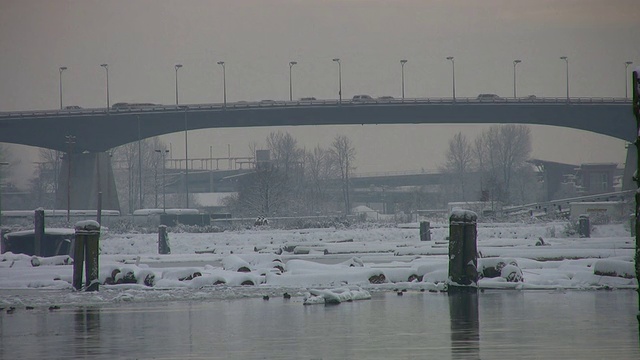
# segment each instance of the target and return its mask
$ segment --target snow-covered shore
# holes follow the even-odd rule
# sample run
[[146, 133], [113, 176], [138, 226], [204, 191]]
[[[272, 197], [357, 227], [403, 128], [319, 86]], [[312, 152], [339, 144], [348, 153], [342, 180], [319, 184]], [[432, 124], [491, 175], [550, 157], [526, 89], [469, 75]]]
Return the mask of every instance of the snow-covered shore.
[[[399, 290], [438, 291], [445, 290], [448, 273], [448, 224], [434, 224], [431, 241], [420, 241], [417, 224], [398, 227], [385, 227], [373, 225], [359, 228], [287, 230], [260, 228], [229, 232], [196, 234], [190, 233], [169, 233], [171, 255], [157, 255], [157, 234], [120, 234], [105, 232], [101, 238], [100, 275], [101, 288], [99, 293], [74, 292], [71, 287], [72, 267], [64, 258], [34, 259], [30, 256], [8, 253], [0, 255], [0, 304], [47, 303], [100, 303], [120, 301], [144, 301], [211, 298], [225, 299], [252, 296], [281, 296], [285, 293], [309, 299], [324, 294], [324, 299], [343, 296], [347, 299], [367, 298], [367, 292]], [[559, 222], [532, 224], [478, 224], [479, 271], [484, 275], [478, 287], [489, 289], [581, 289], [635, 289], [637, 285], [633, 267], [634, 241], [623, 224], [598, 225], [590, 238], [571, 237], [564, 234], [566, 223]]]

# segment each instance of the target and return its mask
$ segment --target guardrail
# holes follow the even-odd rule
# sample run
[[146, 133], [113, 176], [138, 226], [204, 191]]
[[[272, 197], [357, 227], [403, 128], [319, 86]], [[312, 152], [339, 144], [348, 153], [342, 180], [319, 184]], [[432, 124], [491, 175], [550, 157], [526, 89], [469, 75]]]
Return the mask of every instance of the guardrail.
[[113, 109], [101, 108], [46, 110], [38, 111], [0, 112], [0, 119], [9, 118], [78, 115], [79, 116], [94, 115], [166, 112], [177, 111], [222, 110], [235, 110], [261, 108], [305, 107], [316, 106], [361, 106], [365, 105], [370, 106], [425, 104], [457, 105], [462, 104], [504, 104], [508, 105], [539, 104], [631, 104], [631, 100], [625, 98], [603, 97], [553, 98], [536, 97], [536, 98], [524, 97], [526, 98], [495, 98], [489, 99], [467, 98], [422, 98], [356, 100], [346, 99], [341, 101], [336, 99], [322, 100], [272, 101], [243, 101], [223, 103], [171, 105], [160, 105], [144, 107], [117, 108]]

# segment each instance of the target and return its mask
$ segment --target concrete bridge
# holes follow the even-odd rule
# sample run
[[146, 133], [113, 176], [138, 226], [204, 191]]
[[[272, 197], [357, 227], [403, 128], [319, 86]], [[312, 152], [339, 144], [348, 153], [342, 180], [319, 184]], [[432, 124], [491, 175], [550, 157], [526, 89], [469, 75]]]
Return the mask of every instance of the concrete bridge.
[[[358, 101], [346, 100], [279, 101], [239, 102], [222, 104], [154, 105], [133, 105], [122, 108], [112, 108], [9, 112], [0, 113], [0, 142], [28, 145], [73, 153], [78, 157], [85, 157], [84, 161], [75, 161], [70, 171], [72, 180], [81, 172], [84, 177], [83, 183], [101, 184], [115, 188], [108, 159], [103, 152], [121, 145], [150, 137], [189, 130], [237, 127], [374, 124], [488, 124], [497, 123], [532, 124], [564, 127], [589, 131], [632, 142], [636, 138], [631, 100], [616, 98], [535, 98], [509, 99], [501, 98], [486, 100], [471, 98], [440, 99], [393, 99]], [[73, 209], [95, 209], [96, 201], [81, 202], [71, 199]], [[108, 194], [106, 209], [117, 209], [117, 199]], [[58, 199], [59, 208], [65, 208], [67, 199]], [[93, 176], [95, 180], [86, 179], [91, 169], [95, 169]], [[69, 146], [68, 136], [75, 136], [73, 146]], [[66, 175], [62, 174], [59, 181], [66, 184]], [[72, 186], [71, 194], [77, 189]]]
[[362, 124], [453, 124], [474, 124], [507, 123], [549, 125], [585, 130], [629, 141], [635, 140], [635, 126], [630, 100], [610, 98], [587, 98], [563, 99], [553, 98], [484, 100], [457, 98], [455, 102], [451, 99], [400, 99], [363, 101], [339, 100], [241, 102], [222, 104], [195, 104], [175, 106], [151, 106], [111, 109], [86, 109], [16, 112], [0, 113], [0, 142], [20, 144], [67, 151], [66, 136], [75, 136], [74, 152], [102, 152], [121, 145], [142, 139], [181, 131], [212, 128], [274, 126], [335, 125]]

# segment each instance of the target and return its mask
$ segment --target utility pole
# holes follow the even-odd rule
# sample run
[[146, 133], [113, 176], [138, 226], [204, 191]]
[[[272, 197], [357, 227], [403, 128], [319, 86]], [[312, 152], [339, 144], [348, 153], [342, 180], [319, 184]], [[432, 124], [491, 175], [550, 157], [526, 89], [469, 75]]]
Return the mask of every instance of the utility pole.
[[67, 145], [67, 185], [67, 221], [69, 224], [70, 220], [71, 198], [71, 174], [72, 148], [75, 141], [76, 137], [72, 135], [65, 135], [66, 140], [65, 142]]

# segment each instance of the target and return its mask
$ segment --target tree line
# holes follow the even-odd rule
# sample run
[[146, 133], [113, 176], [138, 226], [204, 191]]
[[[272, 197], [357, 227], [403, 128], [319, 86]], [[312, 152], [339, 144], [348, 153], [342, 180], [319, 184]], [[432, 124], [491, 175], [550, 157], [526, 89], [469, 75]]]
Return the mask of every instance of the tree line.
[[528, 162], [532, 148], [530, 128], [524, 125], [506, 124], [508, 125], [493, 125], [472, 140], [468, 138], [461, 132], [456, 133], [449, 142], [445, 157], [445, 161], [441, 168], [449, 177], [447, 190], [450, 201], [498, 201], [504, 204], [533, 202], [540, 197], [540, 186], [534, 174], [532, 166]]

